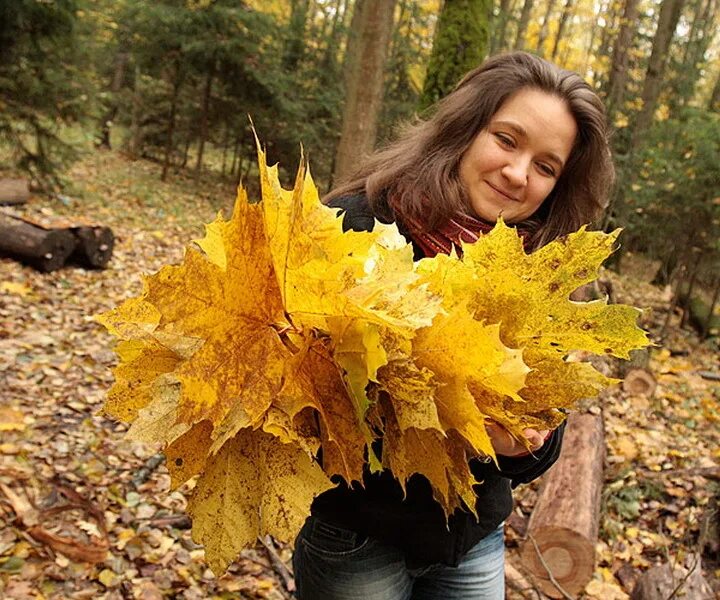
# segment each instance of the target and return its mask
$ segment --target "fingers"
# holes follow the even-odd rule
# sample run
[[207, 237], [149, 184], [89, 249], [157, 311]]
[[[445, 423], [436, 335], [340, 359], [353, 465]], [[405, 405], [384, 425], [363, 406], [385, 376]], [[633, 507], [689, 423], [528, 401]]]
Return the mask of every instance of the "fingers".
[[520, 456], [539, 450], [544, 444], [551, 430], [537, 430], [530, 428], [526, 428], [523, 433], [529, 445], [527, 445], [517, 440], [501, 425], [493, 421], [487, 421], [486, 428], [496, 454], [506, 456]]

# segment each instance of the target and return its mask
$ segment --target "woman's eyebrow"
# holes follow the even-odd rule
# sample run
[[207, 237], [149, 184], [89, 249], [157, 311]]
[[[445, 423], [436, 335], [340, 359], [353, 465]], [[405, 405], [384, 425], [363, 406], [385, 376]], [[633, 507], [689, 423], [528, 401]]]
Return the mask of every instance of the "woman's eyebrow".
[[[506, 126], [512, 130], [518, 135], [524, 138], [527, 138], [527, 131], [519, 124], [513, 121], [494, 121], [493, 124], [494, 125]], [[557, 163], [560, 169], [564, 168], [565, 163], [557, 154], [551, 151], [547, 151], [546, 154], [550, 160]]]

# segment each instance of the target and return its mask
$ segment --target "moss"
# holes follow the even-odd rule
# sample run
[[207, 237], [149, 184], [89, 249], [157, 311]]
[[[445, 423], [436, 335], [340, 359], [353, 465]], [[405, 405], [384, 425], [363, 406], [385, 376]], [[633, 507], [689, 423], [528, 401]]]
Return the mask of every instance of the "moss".
[[449, 93], [466, 73], [480, 64], [486, 55], [489, 41], [489, 26], [492, 4], [489, 0], [446, 0], [440, 17], [420, 103], [420, 109], [424, 110]]

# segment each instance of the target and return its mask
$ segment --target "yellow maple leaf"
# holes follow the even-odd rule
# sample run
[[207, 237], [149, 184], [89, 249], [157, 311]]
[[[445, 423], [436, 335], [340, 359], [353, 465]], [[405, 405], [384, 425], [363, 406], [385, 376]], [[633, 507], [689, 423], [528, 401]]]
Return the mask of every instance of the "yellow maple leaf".
[[[132, 423], [129, 434], [136, 439], [163, 443], [174, 487], [197, 475], [201, 476], [190, 501], [194, 537], [204, 543], [211, 567], [219, 574], [241, 549], [266, 532], [291, 541], [308, 512], [313, 498], [330, 486], [330, 475], [362, 482], [364, 469], [390, 468], [403, 486], [416, 473], [426, 477], [447, 514], [460, 506], [475, 510], [468, 457], [495, 454], [485, 427], [486, 419], [496, 420], [521, 440], [523, 427], [557, 426], [576, 399], [591, 395], [610, 381], [587, 364], [566, 362], [567, 353], [575, 349], [624, 355], [647, 341], [634, 324], [638, 312], [628, 307], [570, 303], [569, 292], [595, 277], [598, 265], [611, 249], [614, 237], [584, 231], [527, 256], [515, 232], [501, 224], [473, 246], [464, 246], [462, 259], [455, 254], [413, 263], [412, 249], [393, 226], [378, 226], [371, 232], [343, 232], [341, 218], [320, 202], [312, 179], [302, 163], [292, 191], [281, 188], [276, 167], [268, 167], [259, 148], [262, 201], [251, 205], [241, 189], [231, 219], [217, 218], [177, 266], [167, 266], [145, 280], [142, 295], [97, 318], [118, 338], [119, 362], [104, 411]], [[371, 443], [381, 434], [384, 438], [382, 456], [375, 457]], [[322, 452], [322, 466], [313, 460]]]
[[215, 573], [222, 573], [244, 547], [254, 544], [258, 535], [270, 534], [282, 539], [288, 539], [298, 531], [309, 513], [310, 505], [316, 494], [333, 486], [320, 467], [312, 462], [305, 452], [293, 444], [284, 444], [273, 436], [261, 431], [245, 430], [239, 435], [228, 441], [216, 455], [210, 457], [188, 504], [188, 511], [193, 519], [193, 537], [205, 546], [208, 562]]

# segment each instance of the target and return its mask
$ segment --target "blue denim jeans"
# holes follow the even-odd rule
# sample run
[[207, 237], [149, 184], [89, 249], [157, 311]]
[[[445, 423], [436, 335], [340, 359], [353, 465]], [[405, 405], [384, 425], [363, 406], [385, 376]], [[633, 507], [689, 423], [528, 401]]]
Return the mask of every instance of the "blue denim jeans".
[[397, 548], [383, 544], [373, 538], [363, 538], [352, 532], [310, 517], [297, 538], [293, 558], [298, 600], [504, 600], [504, 538], [502, 525], [471, 549], [458, 566], [434, 565], [420, 569], [407, 569], [403, 553]]

